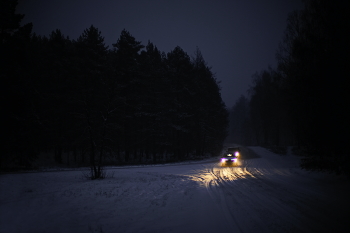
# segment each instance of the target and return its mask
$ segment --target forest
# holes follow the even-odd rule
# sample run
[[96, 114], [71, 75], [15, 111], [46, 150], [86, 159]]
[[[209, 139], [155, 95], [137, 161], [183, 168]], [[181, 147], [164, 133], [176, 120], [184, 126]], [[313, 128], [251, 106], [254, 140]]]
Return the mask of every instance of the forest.
[[32, 33], [32, 24], [19, 25], [25, 15], [15, 13], [17, 1], [8, 1], [7, 5], [1, 8], [1, 38], [1, 72], [4, 125], [3, 148], [0, 163], [1, 169], [32, 169], [39, 165], [36, 162], [39, 157], [46, 167], [50, 165], [78, 166], [89, 165], [92, 169], [93, 178], [100, 178], [104, 165], [154, 163], [202, 158], [206, 156], [215, 155], [221, 150], [223, 142], [227, 135], [228, 112], [221, 98], [219, 83], [197, 47], [192, 57], [178, 46], [168, 53], [162, 52], [150, 41], [145, 45], [138, 41], [125, 28], [110, 49], [105, 44], [100, 30], [92, 25], [83, 31], [79, 37], [73, 40], [66, 36], [57, 28], [47, 37]]
[[242, 95], [230, 111], [230, 140], [246, 145], [260, 145], [281, 150], [286, 146], [294, 146], [295, 153], [306, 156], [300, 165], [304, 168], [350, 174], [349, 144], [350, 140], [349, 134], [350, 130], [349, 116], [350, 96], [349, 84], [350, 72], [350, 57], [349, 6], [343, 1], [306, 0], [303, 10], [293, 12], [289, 15], [283, 41], [276, 52], [277, 68], [274, 69], [270, 67], [257, 73], [252, 76], [252, 82], [247, 96]]

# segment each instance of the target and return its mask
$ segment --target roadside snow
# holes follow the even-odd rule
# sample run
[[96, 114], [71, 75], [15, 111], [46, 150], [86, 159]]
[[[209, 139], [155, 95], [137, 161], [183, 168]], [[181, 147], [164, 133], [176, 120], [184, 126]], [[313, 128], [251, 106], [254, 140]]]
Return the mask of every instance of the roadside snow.
[[109, 174], [114, 176], [103, 180], [88, 181], [84, 178], [81, 171], [16, 174], [0, 175], [1, 190], [0, 199], [0, 232], [146, 232], [184, 232], [191, 231], [208, 232], [204, 227], [214, 228], [219, 219], [215, 205], [211, 204], [204, 192], [199, 191], [199, 184], [188, 176], [170, 173], [169, 169], [182, 173], [181, 170], [191, 170], [191, 165], [180, 165], [179, 167], [171, 166], [122, 169], [110, 169]]
[[328, 176], [323, 174], [306, 172], [298, 168], [298, 158], [292, 155], [282, 156], [274, 154], [260, 147], [251, 148], [259, 157], [246, 156], [251, 152], [245, 148], [242, 152], [242, 158], [238, 167], [220, 167], [217, 162], [210, 161], [157, 166], [119, 167], [108, 168], [110, 178], [92, 181], [84, 179], [82, 171], [41, 172], [37, 173], [7, 174], [0, 175], [0, 233], [23, 232], [182, 232], [307, 232], [340, 232], [350, 226], [347, 220], [349, 213], [349, 183], [340, 177]]

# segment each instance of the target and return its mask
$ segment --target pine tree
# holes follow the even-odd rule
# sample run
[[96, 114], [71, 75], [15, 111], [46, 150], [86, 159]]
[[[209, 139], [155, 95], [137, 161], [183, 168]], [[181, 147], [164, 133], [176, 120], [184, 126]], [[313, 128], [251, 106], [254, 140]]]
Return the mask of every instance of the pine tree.
[[140, 101], [139, 97], [140, 83], [140, 73], [139, 52], [144, 46], [132, 36], [129, 32], [123, 29], [117, 43], [113, 44], [115, 56], [115, 61], [116, 77], [121, 88], [120, 93], [122, 100], [121, 112], [122, 111], [121, 119], [123, 127], [122, 131], [123, 139], [123, 147], [125, 151], [125, 161], [128, 162], [130, 158], [130, 154], [132, 153], [132, 142], [135, 137], [137, 138], [137, 133], [138, 129], [136, 124], [132, 124], [135, 122], [135, 113], [137, 112], [136, 105]]
[[114, 99], [114, 96], [109, 87], [111, 76], [108, 72], [107, 61], [107, 47], [104, 43], [104, 39], [98, 29], [92, 25], [87, 30], [86, 28], [75, 44], [77, 49], [78, 61], [76, 81], [77, 94], [75, 101], [79, 104], [77, 110], [76, 116], [82, 118], [84, 124], [82, 130], [87, 129], [88, 137], [86, 142], [90, 149], [91, 179], [103, 178], [103, 160], [105, 156], [106, 136], [108, 125], [109, 115], [113, 108], [112, 103]]

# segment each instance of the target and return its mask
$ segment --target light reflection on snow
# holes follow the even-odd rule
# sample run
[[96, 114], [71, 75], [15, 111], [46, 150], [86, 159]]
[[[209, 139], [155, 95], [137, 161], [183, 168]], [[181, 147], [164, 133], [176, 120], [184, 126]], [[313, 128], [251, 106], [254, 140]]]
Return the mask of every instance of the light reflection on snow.
[[206, 166], [202, 165], [203, 169], [194, 169], [191, 174], [188, 175], [191, 179], [199, 183], [200, 186], [208, 188], [208, 186], [217, 186], [224, 182], [234, 182], [239, 180], [252, 179], [257, 179], [256, 175], [247, 170], [247, 168], [243, 166], [243, 162], [238, 159], [237, 164], [229, 166], [223, 166], [219, 163], [215, 164], [210, 164]]

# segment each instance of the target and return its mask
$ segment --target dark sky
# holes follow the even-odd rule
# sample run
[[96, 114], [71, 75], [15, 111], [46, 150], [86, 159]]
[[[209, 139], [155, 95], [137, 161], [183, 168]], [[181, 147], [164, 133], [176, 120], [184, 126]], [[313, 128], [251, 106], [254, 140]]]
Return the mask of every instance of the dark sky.
[[33, 22], [33, 31], [38, 34], [48, 36], [54, 29], [60, 29], [64, 35], [68, 36], [72, 39], [76, 39], [82, 32], [92, 24], [101, 31], [107, 45], [112, 48], [111, 44], [116, 42], [121, 32], [125, 28], [139, 41], [146, 45], [149, 39], [162, 51], [168, 53], [178, 45], [192, 57], [197, 46], [220, 82], [222, 98], [230, 109], [241, 94], [246, 94], [251, 82], [251, 76], [256, 72], [266, 68], [270, 65], [275, 68], [275, 54], [279, 43], [282, 39], [288, 13], [296, 9], [302, 9], [301, 0], [165, 0], [28, 0], [19, 0], [17, 13], [26, 14], [23, 23]]

